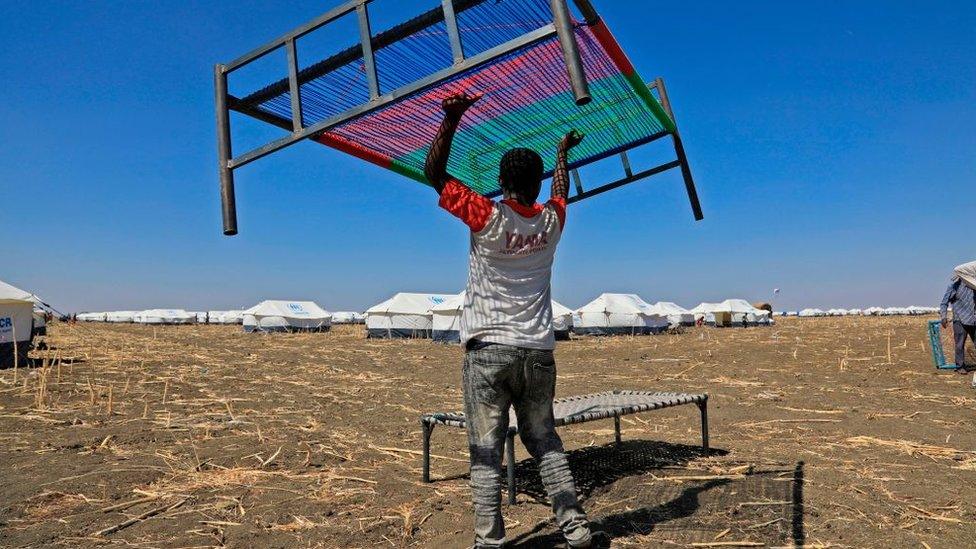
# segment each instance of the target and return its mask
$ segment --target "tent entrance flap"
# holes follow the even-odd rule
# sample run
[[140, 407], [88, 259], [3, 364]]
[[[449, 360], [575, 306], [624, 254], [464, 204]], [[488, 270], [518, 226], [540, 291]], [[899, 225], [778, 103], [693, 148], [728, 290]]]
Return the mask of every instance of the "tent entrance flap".
[[[619, 154], [626, 177], [584, 189], [578, 177], [573, 203], [674, 168], [680, 168], [696, 219], [703, 218], [695, 186], [662, 80], [646, 85], [588, 0], [573, 0], [581, 17], [577, 19], [565, 0], [441, 0], [441, 6], [375, 35], [370, 26], [370, 0], [352, 0], [235, 60], [215, 67], [217, 135], [224, 233], [237, 234], [234, 173], [240, 167], [303, 140], [313, 140], [426, 184], [422, 165], [441, 118], [440, 100], [454, 92], [467, 91], [485, 96], [469, 112], [456, 136], [449, 171], [486, 197], [500, 195], [495, 168], [504, 152], [516, 145], [546, 151], [572, 128], [588, 136], [574, 151], [573, 169]], [[306, 66], [300, 66], [302, 39], [314, 32], [333, 32], [328, 25], [347, 15], [358, 20], [359, 37], [350, 37], [351, 46]], [[287, 76], [241, 96], [231, 94], [227, 80], [235, 71], [277, 51], [287, 53]], [[282, 136], [236, 157], [232, 145], [231, 110], [284, 130]], [[659, 139], [670, 137], [676, 160], [639, 172], [632, 171], [625, 152]], [[555, 158], [546, 158], [547, 176], [553, 173]]]

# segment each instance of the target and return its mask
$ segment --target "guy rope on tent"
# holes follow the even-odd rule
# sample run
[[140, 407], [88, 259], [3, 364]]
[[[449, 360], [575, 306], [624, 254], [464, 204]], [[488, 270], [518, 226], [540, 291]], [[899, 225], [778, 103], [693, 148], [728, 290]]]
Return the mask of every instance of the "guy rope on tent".
[[[438, 126], [441, 100], [454, 92], [483, 93], [456, 135], [449, 166], [451, 173], [485, 196], [498, 196], [497, 165], [504, 152], [515, 145], [545, 151], [571, 128], [587, 136], [574, 153], [573, 169], [616, 155], [621, 157], [625, 177], [585, 190], [575, 170], [576, 193], [568, 201], [575, 202], [671, 169], [680, 168], [696, 220], [703, 218], [696, 189], [661, 78], [648, 85], [639, 75], [589, 0], [573, 0], [580, 14], [577, 18], [564, 0], [442, 0], [441, 6], [374, 36], [370, 27], [368, 0], [352, 0], [230, 63], [215, 66], [219, 161], [225, 235], [237, 234], [233, 170], [299, 141], [311, 139], [426, 184], [422, 164]], [[297, 42], [312, 32], [354, 12], [359, 22], [359, 43], [304, 68], [298, 66]], [[240, 98], [228, 94], [228, 74], [281, 48], [288, 54], [288, 76]], [[287, 135], [236, 157], [232, 155], [229, 111], [233, 110], [288, 131]], [[672, 138], [676, 160], [638, 172], [633, 171], [626, 152], [664, 137]], [[544, 155], [548, 177], [554, 168], [552, 155]]]

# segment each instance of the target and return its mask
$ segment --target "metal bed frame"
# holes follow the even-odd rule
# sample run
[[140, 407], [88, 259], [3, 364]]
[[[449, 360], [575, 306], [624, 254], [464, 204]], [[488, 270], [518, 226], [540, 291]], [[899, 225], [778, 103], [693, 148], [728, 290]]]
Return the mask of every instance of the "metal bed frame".
[[[228, 63], [216, 64], [214, 70], [218, 157], [224, 235], [230, 236], [238, 233], [234, 179], [235, 170], [256, 160], [394, 102], [398, 99], [436, 85], [464, 71], [493, 61], [522, 48], [557, 35], [567, 67], [567, 74], [577, 105], [586, 105], [591, 99], [573, 28], [572, 17], [566, 0], [550, 0], [554, 17], [552, 23], [491, 49], [470, 57], [465, 58], [456, 18], [458, 13], [487, 0], [441, 0], [441, 8], [432, 10], [391, 29], [374, 36], [371, 31], [368, 6], [372, 0], [349, 0], [340, 6]], [[577, 170], [582, 164], [571, 165], [576, 192], [567, 202], [573, 203], [675, 168], [680, 169], [695, 218], [701, 220], [703, 215], [691, 171], [662, 79], [658, 78], [649, 85], [670, 119], [665, 130], [641, 142], [609, 152], [601, 157], [588, 160], [588, 163], [619, 154], [626, 177], [585, 190]], [[380, 95], [374, 51], [441, 21], [445, 23], [452, 50], [454, 65], [385, 94]], [[311, 125], [304, 123], [300, 85], [359, 58], [363, 59], [370, 99], [342, 113]], [[286, 51], [288, 67], [287, 89], [280, 89], [279, 94], [288, 91], [291, 99], [291, 120], [261, 110], [228, 93], [228, 74], [282, 48]], [[360, 45], [345, 50], [323, 62], [299, 70], [296, 43], [298, 39], [354, 11], [358, 19]], [[286, 130], [289, 134], [234, 157], [231, 138], [230, 111], [235, 111]], [[632, 170], [627, 151], [668, 136], [672, 138], [676, 160], [638, 172]], [[596, 25], [602, 20], [589, 0], [573, 0], [586, 25]]]
[[948, 361], [943, 348], [942, 339], [941, 320], [930, 320], [928, 323], [928, 332], [933, 361], [937, 369], [942, 370], [953, 370], [957, 368], [957, 365]]
[[[700, 394], [616, 390], [557, 399], [553, 403], [556, 427], [610, 418], [614, 418], [615, 444], [621, 444], [620, 417], [628, 415], [694, 403], [699, 408], [701, 419], [702, 447], [704, 455], [710, 453], [707, 408], [708, 394]], [[422, 481], [430, 483], [430, 439], [434, 428], [438, 424], [466, 429], [466, 422], [463, 412], [423, 414], [420, 420], [423, 431], [423, 466]], [[514, 441], [518, 431], [514, 414], [510, 412], [510, 424], [505, 445], [508, 494], [508, 501], [511, 505], [516, 503]]]

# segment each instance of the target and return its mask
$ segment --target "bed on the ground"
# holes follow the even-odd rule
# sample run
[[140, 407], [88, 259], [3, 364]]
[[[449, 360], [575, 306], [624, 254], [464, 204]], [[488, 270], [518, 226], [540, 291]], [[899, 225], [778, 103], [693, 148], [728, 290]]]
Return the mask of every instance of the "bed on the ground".
[[[689, 394], [683, 393], [617, 390], [556, 399], [553, 404], [556, 427], [614, 418], [615, 440], [619, 444], [621, 440], [620, 419], [623, 416], [689, 404], [696, 404], [700, 410], [703, 453], [707, 455], [709, 450], [709, 441], [707, 411], [708, 394]], [[462, 412], [425, 414], [420, 417], [423, 430], [423, 482], [430, 482], [430, 441], [433, 430], [438, 424], [466, 429], [466, 419]], [[515, 474], [514, 441], [519, 429], [514, 414], [511, 410], [506, 445], [506, 454], [509, 503], [515, 503]]]

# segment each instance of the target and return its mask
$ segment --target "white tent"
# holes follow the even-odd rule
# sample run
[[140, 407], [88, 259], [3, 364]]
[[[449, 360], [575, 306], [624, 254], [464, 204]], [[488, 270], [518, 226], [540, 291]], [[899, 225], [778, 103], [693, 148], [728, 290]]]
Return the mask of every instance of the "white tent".
[[[434, 341], [444, 343], [460, 343], [460, 321], [464, 303], [465, 292], [462, 292], [431, 308], [432, 320], [432, 329], [431, 336]], [[568, 340], [573, 326], [573, 311], [553, 299], [552, 304], [552, 323], [555, 339], [560, 340]]]
[[332, 324], [363, 324], [365, 321], [365, 316], [361, 313], [348, 311], [332, 312]]
[[753, 307], [748, 301], [741, 299], [728, 299], [719, 304], [714, 312], [721, 312], [730, 314], [731, 318], [732, 326], [746, 326], [767, 325], [772, 323], [771, 315], [769, 311]]
[[716, 322], [714, 313], [717, 311], [720, 304], [718, 303], [702, 302], [690, 311], [694, 315], [696, 322], [700, 320], [704, 322], [707, 325], [714, 326]]
[[573, 331], [578, 334], [587, 335], [637, 335], [661, 333], [669, 327], [667, 318], [655, 312], [651, 306], [635, 294], [615, 294], [605, 293], [577, 310], [574, 319]]
[[207, 312], [207, 316], [209, 324], [243, 324], [244, 310], [212, 310]]
[[432, 307], [439, 305], [456, 296], [447, 294], [398, 293], [389, 299], [368, 309], [366, 313], [367, 338], [430, 338], [433, 326], [433, 315], [431, 311]]
[[967, 263], [957, 266], [954, 270], [954, 274], [964, 281], [963, 282], [974, 289], [976, 289], [976, 261]]
[[107, 314], [103, 312], [89, 312], [87, 313], [80, 313], [76, 315], [76, 320], [84, 322], [105, 322], [106, 320]]
[[245, 310], [229, 310], [224, 312], [219, 318], [219, 323], [227, 325], [239, 325], [243, 324], [245, 314]]
[[850, 316], [860, 316], [863, 314], [861, 309], [853, 308], [855, 309], [850, 309], [847, 311], [847, 315]]
[[33, 314], [35, 302], [32, 294], [0, 281], [0, 368], [13, 366], [15, 354], [18, 365], [26, 365], [27, 354], [33, 337], [33, 327], [34, 319]]
[[464, 303], [465, 293], [462, 293], [444, 300], [442, 303], [432, 306], [430, 310], [432, 315], [432, 326], [431, 337], [435, 342], [444, 343], [460, 343], [460, 321]]
[[135, 311], [116, 311], [105, 313], [105, 321], [112, 323], [132, 323], [137, 312]]
[[799, 311], [798, 316], [803, 317], [817, 317], [825, 315], [824, 311], [816, 308], [807, 308]]
[[574, 312], [570, 309], [552, 299], [552, 313], [553, 315], [552, 322], [555, 340], [568, 340], [574, 325]]
[[263, 332], [328, 331], [331, 326], [331, 314], [326, 311], [312, 301], [289, 301], [267, 300], [245, 311], [243, 317], [243, 327], [245, 332]]
[[696, 322], [695, 314], [672, 302], [660, 302], [660, 301], [651, 306], [659, 314], [666, 317], [672, 327], [683, 326], [694, 326]]
[[695, 315], [696, 320], [703, 319], [704, 323], [710, 326], [746, 326], [769, 325], [774, 322], [769, 311], [753, 307], [748, 301], [741, 299], [728, 299], [719, 303], [702, 303], [690, 311]]
[[43, 336], [47, 335], [47, 315], [46, 311], [39, 307], [35, 306], [32, 311], [33, 323], [33, 336]]
[[33, 336], [47, 336], [47, 331], [48, 305], [43, 302], [38, 296], [31, 294], [31, 300], [34, 304], [32, 313], [33, 319]]
[[204, 311], [189, 311], [189, 313], [195, 316], [196, 323], [200, 324], [204, 324], [208, 323], [208, 313]]
[[133, 322], [143, 324], [166, 325], [180, 324], [180, 325], [196, 323], [196, 315], [181, 309], [152, 309], [139, 312], [133, 315]]

